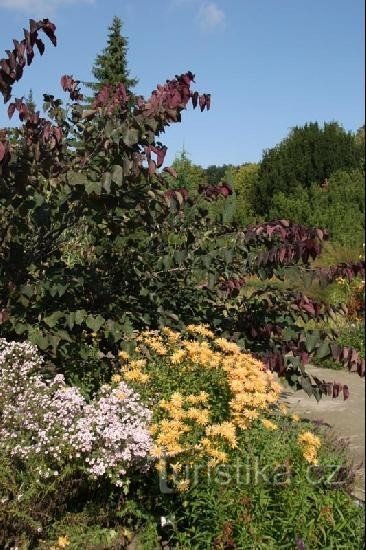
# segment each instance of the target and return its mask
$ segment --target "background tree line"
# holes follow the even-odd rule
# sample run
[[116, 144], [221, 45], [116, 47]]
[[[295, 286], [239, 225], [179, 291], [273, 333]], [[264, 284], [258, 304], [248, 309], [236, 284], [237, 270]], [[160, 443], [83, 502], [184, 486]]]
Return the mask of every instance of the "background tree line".
[[[229, 201], [222, 199], [210, 205], [210, 216], [221, 219], [225, 209], [230, 208], [231, 223], [240, 226], [276, 219], [285, 218], [294, 222], [328, 229], [333, 243], [354, 250], [354, 256], [358, 255], [363, 244], [365, 227], [364, 218], [365, 188], [364, 181], [365, 159], [365, 125], [361, 126], [355, 133], [346, 131], [339, 122], [333, 121], [322, 124], [310, 122], [302, 126], [295, 126], [281, 142], [273, 147], [265, 149], [259, 162], [244, 162], [239, 165], [226, 164], [203, 167], [192, 162], [187, 151], [183, 149], [176, 157], [173, 164], [179, 178], [169, 178], [172, 189], [185, 188], [194, 197], [204, 185], [216, 185], [226, 180], [232, 185], [233, 195]], [[104, 84], [115, 84], [122, 81], [130, 92], [139, 81], [131, 77], [127, 61], [128, 39], [121, 34], [123, 21], [115, 16], [108, 30], [107, 46], [96, 58], [92, 71], [94, 81], [87, 84], [93, 92], [99, 91]]]
[[173, 165], [179, 176], [177, 185], [182, 185], [194, 192], [204, 183], [216, 184], [226, 179], [231, 179], [235, 196], [235, 210], [233, 221], [237, 224], [245, 226], [249, 223], [281, 218], [288, 218], [295, 222], [313, 226], [326, 227], [330, 232], [331, 240], [344, 246], [360, 248], [363, 242], [365, 189], [364, 178], [364, 155], [365, 131], [363, 125], [356, 133], [348, 132], [337, 122], [326, 123], [322, 126], [316, 122], [294, 127], [287, 137], [274, 147], [264, 150], [261, 160], [257, 163], [244, 163], [238, 166], [228, 165], [202, 167], [191, 162], [186, 151], [181, 152], [176, 158]]

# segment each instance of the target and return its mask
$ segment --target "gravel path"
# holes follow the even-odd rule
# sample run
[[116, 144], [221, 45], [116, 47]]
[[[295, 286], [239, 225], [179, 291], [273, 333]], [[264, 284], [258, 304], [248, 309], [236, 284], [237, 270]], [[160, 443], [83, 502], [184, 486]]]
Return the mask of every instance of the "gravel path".
[[309, 398], [304, 391], [295, 392], [286, 388], [282, 398], [292, 412], [310, 420], [319, 420], [330, 424], [337, 437], [348, 441], [349, 454], [354, 464], [361, 466], [357, 473], [354, 491], [354, 496], [360, 500], [365, 501], [365, 379], [347, 371], [337, 371], [315, 367], [308, 368], [309, 374], [313, 374], [319, 378], [329, 381], [335, 381], [349, 386], [350, 398], [345, 402], [342, 395], [336, 399], [329, 397], [324, 397], [318, 402], [313, 398]]

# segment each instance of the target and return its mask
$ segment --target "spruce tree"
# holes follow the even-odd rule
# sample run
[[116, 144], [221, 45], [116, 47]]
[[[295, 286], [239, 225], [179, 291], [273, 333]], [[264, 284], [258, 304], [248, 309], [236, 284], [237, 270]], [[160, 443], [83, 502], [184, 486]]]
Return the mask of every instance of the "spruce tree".
[[28, 109], [31, 114], [34, 114], [36, 110], [36, 105], [33, 98], [33, 93], [32, 89], [30, 89], [26, 102]]
[[107, 45], [103, 52], [97, 56], [92, 70], [92, 74], [97, 81], [88, 83], [88, 86], [96, 93], [106, 84], [117, 84], [122, 82], [127, 89], [131, 89], [137, 84], [138, 80], [130, 77], [127, 65], [127, 61], [128, 39], [121, 34], [122, 26], [122, 20], [115, 15], [111, 25], [108, 29], [108, 34]]

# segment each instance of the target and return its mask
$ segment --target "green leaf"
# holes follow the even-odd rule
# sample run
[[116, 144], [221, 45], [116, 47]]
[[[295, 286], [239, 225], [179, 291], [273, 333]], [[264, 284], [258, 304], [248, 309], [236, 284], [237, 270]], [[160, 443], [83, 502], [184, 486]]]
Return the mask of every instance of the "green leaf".
[[317, 349], [316, 354], [317, 359], [322, 359], [330, 354], [330, 347], [328, 342], [322, 342]]
[[215, 285], [216, 281], [216, 275], [213, 273], [208, 273], [208, 287], [209, 289], [213, 289]]
[[42, 205], [43, 204], [45, 199], [44, 198], [42, 194], [35, 192], [37, 193], [34, 193], [35, 206], [37, 207]]
[[19, 335], [24, 333], [27, 329], [27, 324], [17, 323], [14, 328], [15, 332]]
[[236, 209], [236, 199], [234, 195], [229, 198], [225, 199], [224, 200], [224, 207], [222, 213], [222, 222], [225, 226], [226, 225], [231, 223], [234, 217]]
[[47, 324], [50, 328], [52, 328], [56, 325], [60, 318], [64, 316], [64, 312], [58, 311], [56, 311], [50, 315], [44, 318], [43, 317], [43, 322]]
[[48, 336], [49, 344], [52, 348], [53, 352], [53, 355], [56, 355], [57, 348], [61, 338], [56, 334], [52, 334]]
[[121, 331], [121, 326], [120, 324], [109, 319], [108, 319], [105, 324], [104, 329], [104, 333], [107, 338], [109, 337], [115, 342], [119, 341], [121, 337], [122, 329]]
[[112, 177], [110, 172], [106, 172], [103, 177], [102, 181], [103, 189], [108, 193], [110, 193], [111, 189], [111, 185]]
[[134, 128], [130, 128], [123, 134], [122, 138], [124, 143], [127, 147], [132, 147], [138, 143], [139, 139], [139, 131]]
[[49, 345], [48, 338], [41, 333], [38, 329], [33, 329], [33, 327], [31, 328], [34, 330], [30, 330], [28, 334], [28, 338], [30, 342], [37, 346], [42, 350], [45, 351]]
[[27, 308], [29, 304], [29, 301], [25, 296], [21, 295], [18, 300], [19, 303], [23, 305], [23, 306]]
[[87, 316], [87, 312], [84, 310], [77, 310], [75, 313], [75, 324], [79, 325], [83, 323]]
[[29, 298], [31, 298], [31, 297], [33, 294], [34, 289], [33, 288], [31, 285], [25, 285], [21, 287], [20, 291], [21, 293]]
[[311, 333], [308, 333], [306, 336], [305, 344], [307, 352], [310, 353], [313, 351], [320, 338], [320, 334], [319, 331], [315, 331]]
[[95, 317], [91, 315], [87, 315], [89, 316], [86, 319], [86, 323], [87, 327], [96, 332], [98, 331], [105, 322], [105, 319], [100, 315], [99, 315]]
[[60, 340], [64, 340], [68, 342], [72, 342], [72, 340], [70, 336], [67, 331], [63, 330], [58, 330], [55, 334]]
[[302, 389], [310, 396], [312, 396], [314, 392], [313, 391], [313, 387], [310, 381], [307, 377], [303, 377], [303, 376], [299, 379]]
[[69, 328], [72, 330], [75, 324], [76, 313], [75, 312], [71, 312], [65, 315], [66, 322]]
[[124, 333], [127, 334], [127, 335], [132, 333], [133, 331], [133, 327], [130, 320], [128, 319], [126, 319], [122, 324], [121, 328]]
[[116, 183], [117, 185], [121, 185], [123, 182], [123, 171], [122, 166], [118, 165], [113, 165], [111, 174], [111, 178], [112, 182]]
[[174, 253], [174, 258], [177, 264], [180, 265], [184, 262], [185, 259], [187, 254], [186, 250], [176, 250]]
[[86, 193], [90, 195], [90, 194], [94, 193], [98, 195], [101, 193], [101, 188], [102, 184], [100, 182], [88, 181], [85, 184], [85, 189]]
[[109, 119], [108, 119], [105, 125], [104, 132], [105, 132], [105, 136], [108, 138], [110, 137], [114, 128], [112, 121]]

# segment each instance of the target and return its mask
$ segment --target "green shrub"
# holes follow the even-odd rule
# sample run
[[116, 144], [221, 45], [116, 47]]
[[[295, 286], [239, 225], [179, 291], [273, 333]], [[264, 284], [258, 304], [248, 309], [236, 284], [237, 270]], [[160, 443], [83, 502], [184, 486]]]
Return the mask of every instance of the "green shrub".
[[[290, 421], [282, 418], [277, 420], [279, 429], [272, 432], [258, 426], [242, 435], [237, 449], [231, 453], [230, 467], [208, 473], [207, 464], [203, 464], [199, 481], [186, 492], [176, 507], [171, 507], [166, 514], [174, 520], [175, 529], [172, 538], [179, 549], [197, 548], [254, 548], [259, 549], [296, 548], [296, 541], [303, 541], [304, 547], [313, 549], [330, 548], [358, 549], [362, 547], [363, 533], [363, 509], [358, 508], [346, 491], [351, 476], [345, 461], [343, 453], [335, 448], [326, 438], [320, 453], [320, 466], [312, 467], [305, 466], [297, 447], [297, 437], [300, 432], [309, 429], [309, 423], [294, 424]], [[328, 482], [324, 479], [329, 476], [334, 473], [334, 480]], [[254, 480], [258, 471], [258, 483]]]
[[122, 490], [115, 487], [105, 479], [93, 481], [83, 476], [70, 466], [61, 469], [58, 476], [40, 480], [35, 473], [40, 465], [40, 460], [29, 461], [26, 465], [12, 459], [0, 448], [0, 547], [6, 549], [17, 547], [26, 550], [36, 548], [49, 550], [51, 546], [59, 549], [58, 539], [66, 538], [68, 550], [78, 550], [82, 548], [99, 549], [124, 548], [136, 532], [146, 524], [151, 516], [149, 490], [144, 487], [145, 478], [132, 480], [131, 495], [127, 496]]
[[[286, 138], [273, 148], [265, 150], [261, 162], [253, 201], [253, 205], [257, 213], [267, 218], [273, 208], [273, 201], [275, 196], [280, 193], [286, 198], [291, 196], [296, 200], [302, 189], [309, 189], [313, 183], [321, 190], [321, 186], [326, 186], [327, 182], [332, 175], [339, 170], [350, 171], [362, 168], [364, 163], [364, 148], [354, 133], [346, 132], [338, 122], [330, 122], [321, 126], [317, 123], [308, 123], [301, 127], [294, 127]], [[305, 210], [307, 201], [302, 200]]]
[[[300, 223], [311, 226], [322, 227], [328, 230], [332, 241], [343, 250], [343, 255], [352, 255], [352, 260], [356, 259], [362, 250], [362, 244], [364, 240], [365, 223], [364, 218], [365, 191], [364, 172], [360, 169], [348, 170], [340, 170], [332, 174], [329, 178], [327, 188], [322, 188], [317, 181], [308, 188], [298, 187], [289, 193], [279, 192], [274, 195], [271, 204], [269, 213], [270, 219], [281, 218], [287, 218]], [[333, 254], [331, 258], [325, 259], [328, 266], [337, 263]]]

